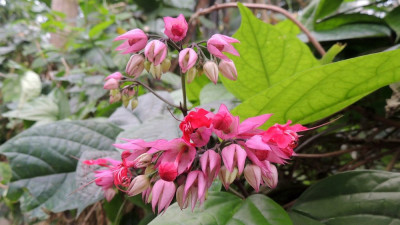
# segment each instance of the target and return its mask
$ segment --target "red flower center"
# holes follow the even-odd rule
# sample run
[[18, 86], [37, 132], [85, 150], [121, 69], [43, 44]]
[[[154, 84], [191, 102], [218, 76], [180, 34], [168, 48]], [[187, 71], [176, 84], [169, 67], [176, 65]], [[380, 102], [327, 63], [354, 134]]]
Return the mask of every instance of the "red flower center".
[[174, 36], [182, 36], [184, 32], [184, 30], [180, 25], [174, 24], [176, 25], [172, 25], [171, 32]]

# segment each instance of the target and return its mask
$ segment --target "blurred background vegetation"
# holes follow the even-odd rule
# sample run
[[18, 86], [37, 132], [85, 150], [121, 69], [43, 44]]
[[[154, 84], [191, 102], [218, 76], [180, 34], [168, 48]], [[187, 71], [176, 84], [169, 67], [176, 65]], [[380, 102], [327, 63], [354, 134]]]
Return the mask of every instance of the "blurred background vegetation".
[[[113, 51], [118, 44], [112, 41], [116, 36], [134, 28], [140, 28], [147, 32], [163, 35], [163, 24], [162, 17], [183, 14], [188, 18], [197, 10], [219, 3], [230, 2], [222, 0], [27, 0], [0, 0], [0, 145], [27, 128], [59, 120], [79, 120], [97, 117], [109, 117], [122, 103], [109, 104], [107, 93], [102, 87], [105, 76], [116, 71], [123, 71], [129, 57]], [[399, 157], [400, 129], [399, 113], [400, 103], [400, 84], [394, 84], [377, 91], [339, 113], [342, 117], [334, 123], [317, 130], [307, 133], [297, 149], [299, 156], [291, 164], [280, 167], [280, 180], [278, 188], [267, 194], [286, 208], [311, 184], [334, 173], [361, 168], [400, 171]], [[295, 15], [309, 29], [326, 50], [338, 42], [347, 45], [334, 60], [342, 60], [362, 55], [400, 48], [399, 40], [400, 32], [400, 0], [345, 0], [341, 1], [305, 0], [249, 0], [244, 2], [272, 4], [286, 9]], [[215, 33], [232, 35], [240, 25], [240, 17], [237, 9], [225, 9], [200, 17], [195, 25], [191, 25], [189, 33], [192, 40], [203, 40]], [[94, 224], [106, 224], [115, 218], [115, 206], [121, 203], [121, 198], [117, 198], [110, 203], [104, 203], [103, 207], [97, 208], [95, 213], [86, 211], [75, 219], [73, 211], [50, 215], [49, 221], [62, 224], [90, 221]], [[2, 197], [0, 213], [10, 223], [19, 224], [25, 221], [18, 208], [18, 202], [8, 202]], [[171, 91], [175, 89], [174, 83], [177, 61], [173, 60], [171, 70], [160, 82], [141, 77], [154, 89]], [[121, 224], [139, 224], [143, 216], [143, 208], [132, 203], [123, 208]], [[287, 22], [282, 15], [260, 10], [253, 10], [256, 16], [267, 23], [275, 24]], [[209, 82], [203, 80], [192, 87], [200, 90]], [[189, 97], [193, 106], [198, 105], [200, 100], [195, 96]], [[1, 167], [2, 178], [7, 177], [7, 168]], [[348, 149], [355, 149], [346, 153], [339, 152], [344, 146]], [[307, 38], [302, 34], [298, 34], [300, 39], [307, 43]], [[325, 4], [323, 10], [317, 9], [319, 4]], [[317, 51], [310, 45], [313, 52], [319, 57]]]

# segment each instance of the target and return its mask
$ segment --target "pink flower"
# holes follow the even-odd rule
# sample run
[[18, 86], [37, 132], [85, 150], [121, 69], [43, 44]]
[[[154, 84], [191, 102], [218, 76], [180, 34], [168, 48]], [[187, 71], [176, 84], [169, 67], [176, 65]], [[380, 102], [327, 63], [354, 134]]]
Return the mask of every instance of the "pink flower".
[[183, 15], [181, 14], [176, 18], [168, 17], [164, 17], [165, 29], [164, 33], [172, 40], [175, 42], [182, 40], [186, 35], [188, 29], [188, 25]]
[[218, 112], [212, 119], [213, 130], [217, 135], [219, 137], [223, 139], [228, 139], [233, 137], [237, 135], [238, 134], [239, 118], [238, 116], [234, 117], [232, 115], [224, 104], [221, 104], [221, 105]]
[[179, 64], [183, 73], [185, 73], [191, 68], [194, 66], [198, 58], [198, 57], [195, 51], [191, 48], [186, 48], [179, 52]]
[[207, 187], [209, 187], [213, 181], [218, 175], [221, 165], [221, 158], [219, 154], [212, 150], [208, 150], [201, 156], [200, 161], [201, 168], [207, 179]]
[[161, 162], [159, 166], [158, 167], [158, 171], [160, 178], [166, 181], [174, 181], [176, 178], [178, 174], [177, 169], [178, 166], [176, 162]]
[[146, 57], [150, 62], [154, 63], [154, 66], [159, 66], [166, 57], [167, 53], [167, 46], [162, 42], [158, 40], [151, 40], [146, 46], [144, 52]]
[[187, 179], [185, 185], [183, 199], [184, 199], [184, 203], [185, 199], [190, 198], [191, 202], [192, 211], [193, 211], [195, 206], [196, 206], [197, 201], [200, 201], [200, 205], [204, 202], [205, 198], [205, 194], [207, 189], [206, 180], [204, 175], [202, 171], [201, 171], [195, 170], [197, 171], [192, 171], [188, 174]]
[[258, 192], [262, 181], [262, 175], [260, 167], [259, 166], [250, 164], [246, 166], [244, 170], [244, 175], [247, 182]]
[[246, 139], [251, 137], [254, 135], [262, 132], [262, 130], [258, 129], [257, 128], [264, 124], [272, 115], [273, 114], [266, 114], [258, 116], [255, 117], [251, 117], [245, 120], [241, 123], [240, 124], [238, 128], [239, 138], [246, 138]]
[[222, 75], [231, 80], [236, 80], [237, 78], [237, 71], [234, 63], [232, 62], [222, 60], [219, 64], [219, 71], [220, 71]]
[[[164, 151], [163, 151], [162, 155], [158, 161], [158, 163], [156, 167], [160, 165], [164, 162], [178, 163], [178, 175], [179, 175], [188, 170], [191, 166], [196, 154], [196, 149], [192, 146], [187, 144], [184, 140], [180, 138], [177, 138], [172, 140], [167, 143], [163, 144]], [[151, 150], [147, 153], [152, 153], [158, 150]]]
[[298, 136], [296, 132], [301, 131], [303, 131], [309, 129], [299, 124], [296, 124], [292, 126], [290, 126], [291, 122], [290, 119], [286, 124], [282, 125], [278, 124], [276, 124], [268, 129], [263, 135], [263, 139], [266, 140], [275, 142], [278, 146], [280, 148], [285, 148], [289, 147], [292, 148], [296, 147], [298, 138]]
[[117, 89], [119, 88], [119, 81], [115, 80], [117, 79], [110, 78], [112, 79], [107, 80], [104, 85], [103, 88], [104, 89], [108, 90]]
[[120, 81], [123, 77], [123, 75], [119, 72], [115, 72], [109, 75], [105, 78], [106, 81], [112, 79], [116, 79], [114, 80]]
[[226, 52], [232, 54], [236, 56], [239, 56], [239, 54], [235, 48], [230, 44], [233, 43], [239, 43], [239, 41], [233, 38], [224, 35], [218, 34], [214, 34], [207, 42], [207, 48], [210, 53], [211, 54], [223, 60], [227, 61], [231, 61], [228, 57], [223, 54], [222, 52]]
[[114, 39], [114, 41], [123, 40], [127, 40], [124, 42], [115, 49], [118, 51], [123, 51], [122, 54], [126, 54], [133, 53], [137, 52], [141, 50], [145, 47], [148, 40], [147, 36], [142, 30], [138, 29], [133, 29], [121, 35]]
[[237, 166], [239, 175], [242, 173], [245, 165], [246, 157], [247, 155], [245, 150], [239, 145], [235, 144], [232, 144], [228, 146], [224, 148], [223, 147], [222, 153], [221, 153], [224, 164], [228, 170], [232, 173], [235, 166]]
[[152, 189], [152, 201], [151, 199], [153, 212], [155, 211], [155, 208], [157, 204], [158, 206], [158, 214], [162, 211], [167, 209], [174, 197], [176, 188], [174, 182], [170, 182], [159, 179], [154, 185]]
[[211, 129], [207, 129], [211, 126], [212, 121], [210, 118], [212, 115], [212, 113], [206, 110], [200, 108], [190, 112], [189, 113], [180, 124], [179, 127], [183, 134], [182, 139], [187, 143], [194, 146], [199, 147], [203, 146], [208, 143], [209, 139], [211, 135]]

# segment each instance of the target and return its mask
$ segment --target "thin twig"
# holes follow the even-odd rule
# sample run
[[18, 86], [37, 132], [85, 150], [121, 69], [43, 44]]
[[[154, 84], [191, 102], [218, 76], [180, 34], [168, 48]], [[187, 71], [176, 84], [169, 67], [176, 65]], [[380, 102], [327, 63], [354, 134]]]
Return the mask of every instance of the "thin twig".
[[332, 157], [355, 151], [361, 150], [365, 149], [363, 147], [359, 147], [357, 148], [353, 148], [345, 150], [340, 150], [332, 152], [319, 154], [296, 154], [295, 157], [302, 158], [319, 158]]
[[[303, 32], [307, 37], [310, 42], [317, 50], [320, 54], [322, 56], [326, 54], [325, 50], [323, 48], [320, 44], [307, 28], [299, 21], [289, 12], [284, 9], [277, 6], [265, 4], [245, 3], [241, 3], [245, 6], [249, 8], [261, 9], [270, 10], [282, 14], [297, 25]], [[237, 3], [225, 3], [221, 4], [216, 4], [210, 7], [203, 9], [198, 10], [197, 12], [192, 15], [189, 21], [189, 24], [194, 23], [195, 19], [202, 15], [205, 15], [217, 10], [225, 8], [235, 8], [237, 7]]]
[[386, 170], [387, 171], [392, 171], [393, 168], [396, 162], [400, 155], [400, 151], [397, 151], [393, 156], [393, 157], [389, 164], [387, 165]]
[[161, 96], [154, 90], [145, 84], [137, 80], [134, 80], [128, 79], [123, 81], [131, 81], [136, 83], [142, 86], [148, 90], [158, 98], [162, 101], [171, 106], [176, 108], [180, 109], [180, 107], [170, 102]]
[[186, 91], [186, 87], [185, 74], [180, 73], [182, 74], [180, 74], [181, 78], [181, 82], [183, 98], [183, 106], [180, 108], [184, 116], [188, 115], [187, 114], [187, 104]]

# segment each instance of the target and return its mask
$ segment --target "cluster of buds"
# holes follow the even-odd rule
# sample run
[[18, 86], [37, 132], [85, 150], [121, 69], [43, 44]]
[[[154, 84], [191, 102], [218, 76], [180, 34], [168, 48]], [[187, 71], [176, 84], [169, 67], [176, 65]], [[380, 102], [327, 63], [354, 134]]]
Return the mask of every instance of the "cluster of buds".
[[[127, 79], [131, 78], [135, 79], [141, 75], [145, 69], [149, 73], [156, 79], [161, 79], [162, 74], [167, 72], [170, 69], [171, 61], [168, 57], [168, 46], [178, 51], [178, 59], [180, 68], [188, 83], [192, 82], [195, 77], [204, 73], [215, 85], [218, 81], [219, 72], [228, 79], [237, 80], [237, 72], [234, 64], [224, 53], [228, 53], [239, 56], [238, 51], [231, 44], [240, 42], [233, 38], [219, 34], [215, 34], [206, 42], [206, 46], [203, 46], [203, 42], [189, 44], [184, 49], [182, 41], [186, 36], [188, 25], [182, 13], [177, 18], [167, 17], [164, 18], [165, 28], [164, 33], [169, 38], [162, 38], [154, 39], [155, 35], [147, 35], [140, 29], [133, 29], [115, 38], [114, 41], [125, 41], [115, 49], [123, 54], [133, 54], [130, 58], [125, 68], [126, 78], [121, 73], [116, 72], [108, 76], [104, 85], [105, 89], [110, 90], [110, 102], [115, 102], [122, 99], [125, 106], [126, 99], [132, 99], [132, 91], [135, 84], [130, 87], [120, 87]], [[210, 60], [204, 52], [206, 48], [210, 54]], [[121, 90], [127, 90], [123, 94]]]
[[197, 203], [203, 203], [207, 195], [207, 191], [215, 179], [220, 179], [226, 189], [237, 179], [244, 175], [245, 180], [258, 192], [261, 185], [273, 188], [277, 185], [278, 177], [277, 169], [274, 164], [285, 164], [294, 153], [293, 149], [297, 144], [299, 136], [297, 132], [307, 130], [307, 128], [299, 124], [291, 125], [291, 121], [283, 125], [275, 124], [266, 130], [258, 129], [270, 118], [271, 114], [266, 114], [255, 117], [249, 118], [240, 123], [239, 117], [232, 115], [225, 105], [221, 105], [217, 114], [200, 108], [189, 112], [184, 118], [179, 127], [182, 132], [182, 137], [171, 140], [162, 139], [150, 142], [138, 139], [130, 140], [126, 138], [124, 143], [114, 144], [115, 148], [122, 149], [121, 160], [117, 163], [108, 159], [90, 160], [83, 162], [90, 165], [96, 164], [108, 167], [107, 171], [101, 170], [96, 173], [96, 184], [102, 187], [107, 198], [110, 188], [114, 186], [131, 196], [141, 193], [145, 202], [152, 204], [153, 212], [158, 208], [158, 213], [168, 208], [174, 197], [181, 208], [187, 208], [191, 204], [192, 211]]

